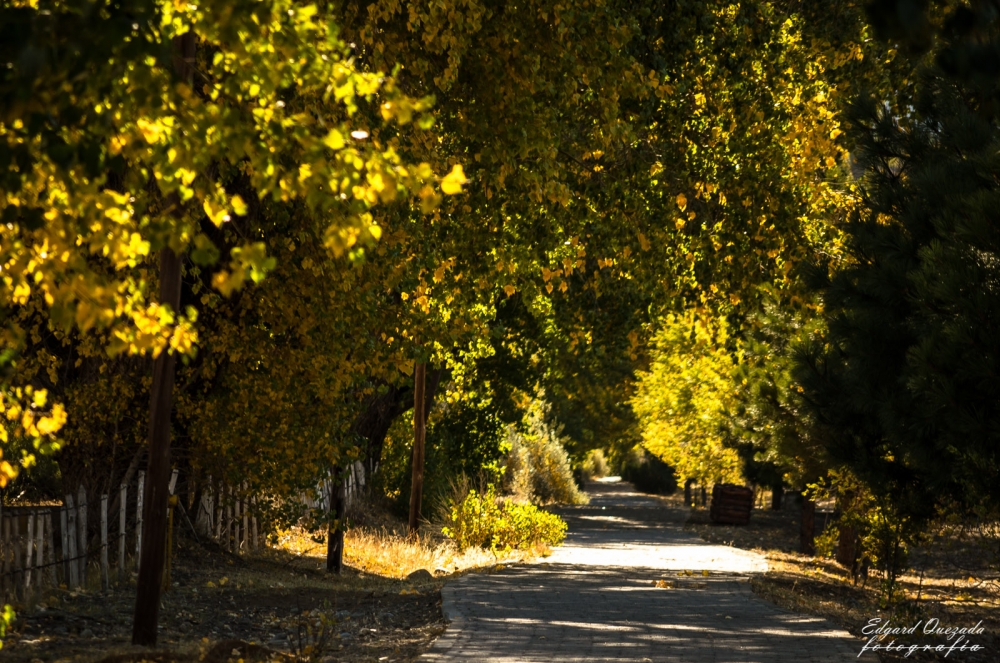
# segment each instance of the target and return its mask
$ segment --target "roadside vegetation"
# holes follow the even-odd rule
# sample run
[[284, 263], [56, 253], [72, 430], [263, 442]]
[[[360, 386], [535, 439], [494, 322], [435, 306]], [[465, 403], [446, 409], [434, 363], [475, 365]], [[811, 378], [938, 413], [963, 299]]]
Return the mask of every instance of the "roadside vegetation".
[[[801, 559], [833, 557], [864, 597], [876, 591], [878, 609], [907, 619], [918, 613], [935, 543], [993, 531], [1000, 517], [1000, 299], [998, 295], [1000, 180], [1000, 26], [993, 2], [874, 0], [870, 2], [535, 0], [517, 3], [469, 1], [123, 0], [93, 6], [73, 0], [8, 0], [0, 11], [0, 635], [20, 657], [50, 597], [103, 609], [92, 583], [117, 584], [103, 620], [132, 624], [130, 643], [153, 651], [162, 625], [186, 612], [180, 597], [217, 589], [223, 614], [241, 601], [211, 575], [226, 567], [256, 569], [239, 590], [302, 572], [327, 590], [408, 597], [415, 572], [433, 588], [446, 575], [543, 553], [563, 540], [566, 526], [547, 506], [584, 503], [585, 480], [619, 473], [644, 490], [705, 507], [714, 484], [742, 484], [782, 505], [785, 494], [796, 497]], [[354, 660], [381, 638], [379, 610], [329, 656]], [[967, 588], [991, 589], [1000, 576], [995, 539], [988, 534]], [[324, 634], [322, 647], [280, 651], [308, 660], [330, 650], [331, 618], [324, 608], [295, 632]], [[187, 656], [222, 656], [231, 633], [203, 629], [207, 643], [176, 640]], [[411, 658], [437, 625], [432, 588], [423, 600], [422, 635], [399, 650]]]

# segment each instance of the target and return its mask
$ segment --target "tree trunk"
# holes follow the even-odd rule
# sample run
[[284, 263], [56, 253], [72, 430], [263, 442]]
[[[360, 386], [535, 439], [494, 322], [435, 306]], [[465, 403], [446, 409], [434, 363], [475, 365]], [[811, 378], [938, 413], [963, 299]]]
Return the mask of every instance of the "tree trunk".
[[[172, 393], [175, 375], [176, 355], [165, 350], [154, 360], [150, 410], [149, 455], [145, 489], [143, 518], [144, 524], [133, 624], [132, 644], [151, 646], [156, 645], [161, 586], [166, 549], [168, 499], [169, 495]], [[180, 312], [181, 278], [182, 259], [168, 246], [160, 250], [159, 278], [160, 282], [160, 303], [170, 306], [175, 313]], [[192, 31], [174, 39], [174, 53], [173, 64], [177, 78], [192, 86], [195, 68], [196, 36]], [[174, 215], [181, 215], [179, 195], [170, 196]]]
[[772, 487], [772, 494], [771, 509], [779, 512], [782, 508], [782, 503], [784, 494], [783, 487], [781, 484]]
[[409, 517], [409, 531], [412, 535], [417, 532], [420, 520], [423, 485], [425, 428], [426, 427], [425, 392], [426, 363], [416, 362], [414, 373], [414, 405], [413, 410], [414, 440], [412, 452], [412, 476]]
[[327, 571], [337, 574], [342, 574], [344, 545], [344, 524], [346, 508], [346, 491], [345, 478], [341, 476], [341, 472], [335, 470], [334, 475], [336, 483], [331, 492], [331, 506], [334, 514], [335, 522], [329, 525], [328, 532]]
[[857, 553], [857, 541], [858, 537], [856, 529], [853, 527], [844, 525], [839, 527], [839, 536], [836, 554], [836, 561], [850, 571], [852, 575], [856, 573]]
[[[168, 487], [170, 475], [170, 426], [176, 355], [165, 350], [154, 360], [150, 410], [149, 455], [145, 489], [143, 519], [144, 525], [133, 627], [133, 644], [151, 646], [156, 644], [158, 616], [166, 539]], [[160, 301], [179, 311], [181, 279], [181, 259], [168, 247], [160, 251]]]
[[[369, 398], [352, 426], [353, 430], [367, 440], [364, 461], [366, 476], [372, 476], [377, 470], [380, 463], [385, 439], [388, 431], [394, 421], [401, 415], [414, 407], [413, 391], [411, 387], [390, 387], [382, 393], [376, 393]], [[426, 370], [425, 385], [425, 417], [433, 405], [435, 397], [440, 385], [448, 380], [448, 373], [445, 368]]]
[[804, 554], [815, 555], [814, 526], [815, 528], [815, 510], [816, 506], [815, 501], [809, 499], [803, 496], [801, 516], [800, 543], [800, 552]]
[[694, 483], [694, 479], [686, 479], [684, 486], [684, 497], [686, 506], [693, 506], [692, 501], [693, 497], [692, 492], [692, 487]]

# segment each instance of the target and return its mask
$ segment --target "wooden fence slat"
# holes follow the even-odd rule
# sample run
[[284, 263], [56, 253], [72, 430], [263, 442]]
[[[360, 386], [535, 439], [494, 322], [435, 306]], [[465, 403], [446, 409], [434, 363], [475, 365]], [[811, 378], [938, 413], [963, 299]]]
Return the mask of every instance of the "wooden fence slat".
[[24, 584], [25, 598], [29, 595], [31, 587], [33, 559], [35, 516], [34, 512], [29, 512], [27, 516], [27, 536], [25, 540], [25, 555], [24, 578]]
[[16, 514], [12, 519], [12, 537], [11, 541], [13, 548], [13, 581], [11, 594], [17, 596], [20, 590], [20, 585], [22, 578], [22, 561], [21, 552], [22, 540], [20, 532], [20, 517]]
[[125, 578], [125, 557], [126, 535], [126, 528], [127, 484], [122, 483], [120, 487], [119, 512], [119, 543], [118, 566], [118, 576], [119, 582], [123, 582]]
[[240, 507], [239, 500], [237, 496], [237, 489], [234, 488], [233, 493], [233, 525], [232, 550], [235, 554], [239, 554], [240, 550], [240, 515], [239, 511]]
[[101, 546], [100, 564], [101, 568], [101, 577], [102, 589], [106, 594], [109, 590], [108, 548], [108, 495], [101, 495], [101, 520], [100, 524]]
[[68, 585], [70, 581], [69, 562], [68, 525], [68, 507], [64, 504], [60, 509], [60, 541], [61, 545], [60, 550], [63, 572], [63, 576], [64, 582]]
[[225, 544], [225, 548], [228, 552], [232, 552], [233, 505], [232, 504], [232, 489], [227, 489], [226, 519]]
[[214, 493], [212, 489], [213, 483], [210, 475], [205, 483], [206, 487], [202, 494], [202, 500], [200, 506], [206, 513], [206, 531], [209, 537], [215, 529], [214, 517], [215, 511], [215, 504]]
[[48, 544], [45, 558], [48, 566], [50, 583], [52, 587], [59, 587], [55, 555], [54, 536], [51, 509], [46, 509], [44, 517], [45, 528]]
[[252, 542], [253, 540], [253, 548], [255, 552], [259, 550], [258, 521], [256, 515], [256, 501], [255, 499], [251, 501], [252, 507], [252, 513], [254, 514], [251, 519], [253, 535]]
[[223, 506], [223, 493], [221, 491], [213, 495], [213, 499], [216, 503], [215, 510], [215, 539], [217, 543], [222, 544]]
[[79, 585], [79, 570], [77, 544], [77, 511], [72, 494], [67, 494], [65, 498], [67, 517], [67, 526], [66, 539], [68, 543], [68, 550], [64, 551], [64, 557], [68, 562], [68, 567], [69, 589], [76, 589]]
[[139, 567], [141, 548], [142, 531], [143, 517], [142, 513], [143, 509], [143, 499], [145, 472], [141, 471], [138, 474], [137, 503], [136, 516], [136, 544], [135, 567], [138, 572]]
[[43, 570], [45, 562], [43, 561], [45, 520], [44, 519], [44, 511], [36, 511], [36, 547], [35, 552], [37, 572], [36, 573], [36, 584], [40, 589], [43, 585]]
[[2, 527], [2, 553], [2, 571], [3, 575], [0, 579], [0, 588], [2, 588], [4, 597], [6, 603], [8, 590], [12, 585], [10, 558], [11, 550], [11, 538], [10, 534], [11, 530], [10, 519], [10, 515], [3, 515], [0, 524]]
[[247, 486], [244, 482], [244, 491], [241, 497], [242, 528], [243, 538], [243, 548], [244, 552], [249, 551], [250, 543], [249, 522], [247, 504]]
[[87, 510], [88, 505], [86, 493], [84, 488], [81, 483], [78, 489], [78, 499], [77, 506], [78, 512], [77, 523], [78, 545], [78, 556], [81, 558], [78, 560], [80, 581], [83, 587], [87, 588], [88, 562], [88, 543]]

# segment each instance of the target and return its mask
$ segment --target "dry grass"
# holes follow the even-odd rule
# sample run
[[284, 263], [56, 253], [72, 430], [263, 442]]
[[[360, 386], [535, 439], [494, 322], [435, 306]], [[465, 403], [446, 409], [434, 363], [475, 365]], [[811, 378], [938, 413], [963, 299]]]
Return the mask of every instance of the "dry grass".
[[[489, 550], [472, 548], [460, 552], [454, 542], [444, 537], [437, 528], [414, 538], [386, 528], [358, 527], [345, 532], [345, 546], [344, 563], [360, 572], [391, 579], [403, 579], [413, 572], [423, 569], [438, 577], [491, 567], [501, 563], [508, 563], [546, 555], [550, 552], [545, 548], [529, 551], [514, 551], [506, 555], [495, 555]], [[294, 528], [279, 534], [279, 548], [301, 557], [323, 558], [326, 554], [326, 543], [318, 543], [305, 530]]]

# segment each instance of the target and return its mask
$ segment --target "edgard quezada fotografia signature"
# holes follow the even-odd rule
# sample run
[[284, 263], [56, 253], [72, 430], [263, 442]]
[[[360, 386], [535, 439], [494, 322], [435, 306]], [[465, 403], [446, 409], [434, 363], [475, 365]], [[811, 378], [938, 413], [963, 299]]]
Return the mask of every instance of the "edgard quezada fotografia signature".
[[[981, 635], [985, 632], [981, 620], [973, 626], [946, 626], [936, 618], [921, 620], [910, 626], [898, 626], [880, 618], [872, 618], [862, 629], [862, 634], [868, 639], [857, 656], [859, 657], [867, 651], [877, 651], [903, 653], [906, 658], [917, 652], [934, 652], [947, 657], [954, 652], [978, 652], [986, 649], [983, 645], [975, 643], [970, 637]], [[913, 642], [918, 637], [922, 642]]]

